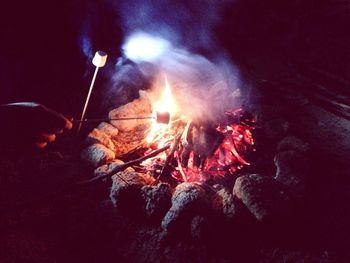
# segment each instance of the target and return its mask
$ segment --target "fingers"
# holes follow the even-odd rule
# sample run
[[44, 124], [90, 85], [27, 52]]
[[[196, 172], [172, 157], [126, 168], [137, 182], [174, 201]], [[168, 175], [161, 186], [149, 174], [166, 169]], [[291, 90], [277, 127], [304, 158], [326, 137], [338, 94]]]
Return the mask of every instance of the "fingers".
[[56, 134], [40, 133], [37, 137], [34, 143], [34, 146], [39, 149], [42, 149], [46, 147], [48, 143], [54, 142], [56, 138]]
[[57, 112], [42, 105], [37, 106], [37, 113], [40, 119], [40, 128], [43, 130], [51, 131], [55, 132], [55, 133], [65, 129], [68, 130], [72, 128], [72, 122], [69, 120], [63, 115]]
[[42, 149], [46, 147], [47, 146], [47, 142], [35, 142], [34, 144], [35, 148]]
[[66, 118], [64, 119], [66, 119], [66, 123], [65, 128], [68, 130], [72, 129], [73, 125], [72, 121], [71, 121]]
[[53, 142], [56, 138], [56, 134], [52, 134], [42, 133], [39, 135], [39, 140], [37, 141], [49, 142]]
[[68, 130], [72, 128], [72, 122], [63, 115], [40, 104], [23, 102], [24, 103], [16, 103], [4, 105], [0, 105], [0, 118], [2, 122], [6, 124], [6, 128], [3, 126], [0, 130], [0, 147], [14, 147], [31, 148], [33, 147], [41, 149], [45, 147], [51, 142], [55, 141], [57, 135], [63, 133], [64, 130]]

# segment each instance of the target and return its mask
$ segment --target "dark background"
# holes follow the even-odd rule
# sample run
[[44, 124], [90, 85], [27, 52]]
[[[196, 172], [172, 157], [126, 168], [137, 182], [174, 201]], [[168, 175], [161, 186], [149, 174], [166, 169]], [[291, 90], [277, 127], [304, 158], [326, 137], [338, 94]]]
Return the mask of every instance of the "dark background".
[[[36, 0], [34, 1], [7, 1], [1, 4], [0, 29], [0, 102], [31, 100], [43, 103], [71, 116], [76, 116], [82, 107], [94, 68], [84, 54], [81, 45], [82, 35], [91, 41], [91, 54], [99, 49], [104, 50], [109, 54], [108, 66], [113, 67], [119, 55], [123, 32], [119, 16], [116, 11], [119, 2], [112, 5], [106, 1], [84, 1], [78, 0], [48, 1]], [[349, 49], [350, 39], [347, 29], [350, 24], [349, 3], [339, 0], [303, 1], [299, 0], [291, 1], [266, 1], [242, 0], [233, 2], [227, 1], [219, 22], [214, 30], [213, 39], [223, 47], [238, 65], [248, 80], [269, 79], [288, 71], [290, 65], [309, 66], [332, 72], [343, 78], [348, 78], [350, 55]], [[183, 26], [191, 26], [191, 21], [195, 17], [178, 18]], [[195, 9], [201, 2], [191, 5], [181, 1], [176, 1], [179, 6]], [[97, 82], [98, 90], [103, 91], [103, 73]], [[98, 91], [92, 101], [92, 105], [103, 99]], [[192, 11], [197, 17], [201, 15], [199, 11]], [[148, 1], [152, 5], [157, 5], [156, 1]], [[131, 20], [133, 15], [130, 11]]]
[[120, 30], [115, 25], [115, 17], [103, 2], [99, 4], [89, 1], [48, 1], [36, 0], [34, 1], [17, 1], [7, 2], [1, 6], [2, 12], [0, 20], [1, 49], [0, 64], [1, 69], [0, 78], [0, 99], [1, 103], [19, 101], [35, 101], [56, 109], [70, 116], [75, 116], [82, 109], [94, 68], [89, 58], [84, 54], [80, 44], [82, 35], [85, 34], [84, 27], [89, 27], [88, 37], [93, 37], [92, 50], [106, 50], [110, 56], [110, 61], [112, 65], [118, 53], [121, 39]]

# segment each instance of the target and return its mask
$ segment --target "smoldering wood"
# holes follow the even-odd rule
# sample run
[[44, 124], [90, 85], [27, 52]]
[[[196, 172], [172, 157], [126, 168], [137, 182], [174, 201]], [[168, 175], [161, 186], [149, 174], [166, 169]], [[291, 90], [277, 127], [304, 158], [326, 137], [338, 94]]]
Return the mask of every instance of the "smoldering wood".
[[186, 137], [186, 142], [183, 146], [181, 152], [181, 158], [180, 156], [181, 163], [184, 167], [188, 167], [189, 158], [192, 151], [194, 154], [194, 165], [200, 168], [204, 166], [206, 159], [212, 155], [222, 142], [224, 137], [221, 133], [217, 132], [215, 128], [210, 124], [197, 124], [192, 122], [188, 130]]
[[176, 151], [180, 142], [182, 136], [182, 132], [181, 134], [178, 134], [176, 138], [173, 146], [170, 153], [169, 154], [166, 159], [162, 168], [161, 172], [158, 177], [157, 179], [159, 180], [162, 179], [167, 173], [168, 175], [172, 172], [171, 171], [170, 165], [174, 158], [175, 151]]

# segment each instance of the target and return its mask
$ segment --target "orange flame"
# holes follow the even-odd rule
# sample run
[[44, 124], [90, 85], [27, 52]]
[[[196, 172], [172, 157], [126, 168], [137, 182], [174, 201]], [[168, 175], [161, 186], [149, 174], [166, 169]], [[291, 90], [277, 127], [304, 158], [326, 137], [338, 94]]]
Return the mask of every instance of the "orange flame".
[[[174, 120], [174, 116], [178, 115], [178, 109], [167, 78], [165, 76], [165, 82], [164, 89], [159, 98], [152, 102], [152, 107], [154, 112], [168, 112], [170, 115], [170, 120], [168, 124], [157, 123], [155, 120], [152, 124], [149, 132], [146, 138], [146, 143], [151, 143], [158, 140], [168, 133], [171, 128], [172, 124]], [[162, 147], [165, 145], [158, 145], [158, 147]]]

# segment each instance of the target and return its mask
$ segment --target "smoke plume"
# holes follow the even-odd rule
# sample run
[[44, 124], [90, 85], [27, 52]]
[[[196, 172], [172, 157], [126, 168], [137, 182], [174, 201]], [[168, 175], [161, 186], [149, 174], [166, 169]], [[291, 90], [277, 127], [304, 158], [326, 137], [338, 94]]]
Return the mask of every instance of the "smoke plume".
[[[122, 49], [125, 56], [136, 62], [141, 70], [145, 75], [149, 74], [149, 63], [154, 67], [150, 74], [156, 74], [153, 84], [154, 88], [164, 87], [164, 73], [172, 88], [178, 103], [182, 110], [193, 119], [210, 120], [216, 120], [225, 110], [240, 106], [239, 90], [240, 84], [239, 71], [225, 55], [225, 51], [216, 43], [213, 31], [215, 27], [220, 21], [220, 15], [226, 1], [174, 1], [170, 0], [160, 1], [150, 1], [133, 0], [129, 1], [122, 1], [118, 6], [124, 32], [126, 36]], [[210, 54], [210, 59], [202, 54]]]
[[[217, 43], [213, 31], [220, 20], [222, 10], [231, 0], [212, 1], [208, 0], [189, 0], [185, 1], [165, 0], [161, 1], [149, 0], [124, 0], [120, 1], [106, 0], [111, 9], [116, 11], [116, 20], [121, 28], [124, 36], [123, 45], [114, 47], [122, 50], [123, 55], [131, 60], [136, 64], [137, 71], [134, 75], [138, 76], [137, 72], [141, 72], [148, 80], [152, 80], [150, 85], [155, 88], [164, 86], [164, 75], [166, 75], [181, 108], [194, 119], [214, 120], [226, 110], [240, 105], [239, 88], [241, 84], [239, 71], [225, 54], [224, 50]], [[132, 72], [130, 64], [125, 68], [119, 64], [115, 66], [114, 71], [109, 71], [111, 81], [116, 82], [108, 84], [110, 88], [108, 94], [123, 94], [118, 98], [128, 97], [134, 91], [127, 91], [125, 87], [131, 87], [135, 81], [123, 76], [122, 72]], [[81, 37], [82, 46], [86, 54], [90, 53], [91, 46], [85, 37]], [[107, 100], [114, 100], [113, 96], [108, 95]], [[144, 84], [137, 76], [136, 81]]]

